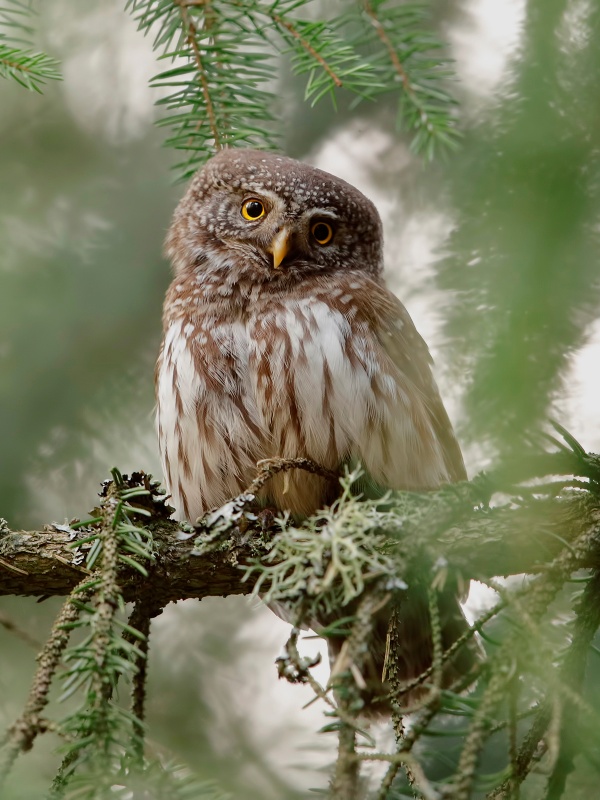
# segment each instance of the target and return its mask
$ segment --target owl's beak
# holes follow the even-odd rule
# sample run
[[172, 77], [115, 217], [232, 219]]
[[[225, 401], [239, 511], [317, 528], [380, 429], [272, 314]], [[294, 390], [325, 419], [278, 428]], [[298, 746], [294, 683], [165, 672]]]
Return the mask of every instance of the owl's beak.
[[275, 269], [279, 268], [283, 260], [290, 251], [289, 231], [284, 226], [274, 237], [268, 250], [273, 256], [273, 266]]

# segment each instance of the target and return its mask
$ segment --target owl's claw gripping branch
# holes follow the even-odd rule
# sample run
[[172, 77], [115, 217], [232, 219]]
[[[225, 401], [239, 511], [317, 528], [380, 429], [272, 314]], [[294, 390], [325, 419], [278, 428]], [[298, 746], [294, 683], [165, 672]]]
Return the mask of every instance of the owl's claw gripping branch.
[[323, 467], [311, 460], [306, 458], [270, 458], [261, 460], [257, 464], [258, 474], [247, 489], [247, 493], [255, 494], [276, 474], [294, 469], [298, 469], [335, 481], [339, 481], [339, 474]]

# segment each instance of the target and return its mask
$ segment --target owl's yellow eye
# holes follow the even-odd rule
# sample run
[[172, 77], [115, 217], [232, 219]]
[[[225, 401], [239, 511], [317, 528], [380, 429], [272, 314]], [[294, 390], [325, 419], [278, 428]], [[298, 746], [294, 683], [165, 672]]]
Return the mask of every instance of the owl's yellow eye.
[[311, 232], [314, 238], [319, 244], [324, 245], [328, 244], [331, 240], [333, 236], [333, 229], [327, 222], [320, 221], [313, 224], [311, 228]]
[[241, 211], [243, 217], [249, 221], [256, 221], [265, 215], [265, 208], [263, 202], [255, 198], [251, 198], [243, 203]]

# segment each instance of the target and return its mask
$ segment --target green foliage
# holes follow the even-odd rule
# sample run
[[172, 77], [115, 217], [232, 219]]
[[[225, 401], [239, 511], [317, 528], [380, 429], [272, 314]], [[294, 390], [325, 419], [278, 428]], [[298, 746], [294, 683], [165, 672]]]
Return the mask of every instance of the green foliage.
[[249, 36], [245, 27], [246, 11], [243, 4], [219, 5], [191, 5], [163, 0], [130, 0], [127, 5], [136, 16], [139, 27], [144, 32], [155, 31], [154, 45], [163, 59], [172, 61], [175, 66], [158, 74], [153, 80], [153, 85], [167, 94], [156, 102], [166, 109], [166, 115], [159, 123], [172, 131], [165, 144], [186, 153], [186, 160], [176, 166], [183, 178], [189, 177], [201, 162], [216, 150], [224, 146], [274, 144], [267, 126], [271, 118], [272, 95], [262, 88], [270, 81], [269, 56], [257, 47], [257, 37]]
[[364, 0], [362, 14], [363, 26], [355, 37], [353, 45], [369, 55], [369, 60], [375, 74], [374, 94], [398, 94], [397, 126], [400, 131], [414, 131], [411, 146], [414, 152], [432, 159], [439, 149], [456, 149], [461, 135], [457, 126], [456, 101], [444, 87], [453, 74], [451, 62], [442, 54], [444, 46], [429, 29], [430, 22], [428, 4], [418, 3], [397, 4], [382, 0]]
[[[49, 799], [105, 800], [115, 797], [130, 798], [132, 792], [142, 791], [156, 800], [226, 800], [212, 783], [200, 780], [187, 769], [174, 764], [166, 765], [144, 757], [145, 726], [143, 721], [149, 620], [153, 603], [142, 597], [137, 600], [129, 621], [125, 621], [125, 603], [119, 581], [119, 568], [121, 564], [147, 578], [147, 568], [154, 560], [152, 533], [137, 522], [157, 514], [168, 515], [171, 510], [165, 503], [156, 483], [142, 473], [135, 473], [129, 478], [113, 469], [113, 480], [104, 483], [101, 503], [90, 520], [69, 527], [77, 551], [86, 553], [84, 561], [90, 577], [79, 584], [68, 599], [57, 620], [43, 655], [26, 710], [21, 718], [10, 730], [0, 757], [0, 784], [4, 781], [20, 750], [28, 748], [39, 733], [51, 729], [62, 738], [63, 761], [50, 789]], [[81, 697], [81, 705], [58, 724], [43, 721], [39, 714], [45, 705], [55, 670], [62, 655], [63, 664], [61, 703], [72, 697]], [[121, 682], [132, 686], [132, 706], [129, 711], [119, 700], [118, 689]], [[65, 650], [69, 638], [74, 633], [79, 640]]]
[[[93, 592], [91, 602], [79, 605], [80, 617], [71, 626], [83, 633], [83, 639], [64, 654], [69, 665], [64, 675], [63, 700], [79, 690], [83, 691], [83, 706], [63, 721], [60, 727], [70, 742], [66, 751], [65, 781], [71, 773], [77, 773], [74, 783], [80, 797], [91, 798], [108, 795], [115, 780], [115, 768], [120, 771], [123, 756], [130, 750], [135, 753], [143, 749], [140, 727], [134, 716], [117, 702], [114, 695], [119, 680], [133, 681], [138, 670], [137, 661], [145, 655], [139, 644], [146, 638], [116, 615], [125, 611], [117, 574], [120, 561], [147, 575], [146, 566], [130, 557], [134, 555], [146, 562], [153, 560], [151, 533], [133, 522], [134, 515], [151, 516], [146, 508], [132, 506], [132, 501], [150, 497], [150, 490], [139, 486], [128, 487], [115, 469], [113, 475], [115, 481], [103, 502], [101, 528], [77, 543], [78, 547], [89, 545], [86, 561], [88, 569], [98, 569], [98, 576], [90, 579], [89, 590]], [[130, 635], [128, 640], [123, 635], [124, 630]]]
[[303, 20], [296, 15], [310, 5], [311, 0], [279, 0], [273, 3], [256, 0], [224, 0], [208, 3], [189, 3], [172, 0], [129, 0], [127, 6], [136, 17], [140, 30], [154, 35], [154, 48], [174, 65], [156, 76], [151, 83], [164, 94], [156, 103], [166, 110], [159, 124], [171, 130], [165, 144], [187, 155], [175, 168], [182, 179], [188, 178], [216, 149], [231, 146], [275, 147], [279, 131], [275, 122], [278, 112], [275, 57], [279, 50], [290, 56], [293, 73], [308, 76], [304, 96], [313, 106], [326, 95], [334, 99], [341, 90], [355, 95], [356, 99], [375, 100], [381, 93], [399, 93], [399, 128], [413, 132], [412, 149], [431, 158], [440, 147], [455, 146], [458, 136], [453, 115], [454, 101], [441, 84], [451, 73], [448, 63], [438, 52], [442, 45], [427, 30], [427, 6], [423, 4], [399, 5], [386, 2], [368, 2], [327, 20]]
[[[600, 127], [597, 123], [596, 100], [599, 94], [600, 56], [596, 43], [600, 36], [600, 3], [581, 4], [581, 14], [563, 2], [529, 2], [520, 53], [510, 64], [494, 102], [483, 104], [481, 121], [468, 132], [468, 141], [454, 159], [445, 178], [445, 191], [450, 193], [449, 207], [457, 211], [456, 225], [445, 245], [445, 255], [436, 268], [438, 289], [452, 297], [445, 310], [443, 340], [455, 366], [454, 379], [463, 383], [465, 374], [470, 376], [464, 394], [466, 424], [460, 436], [503, 455], [520, 449], [524, 434], [550, 414], [557, 414], [553, 404], [560, 391], [582, 393], [582, 388], [573, 384], [573, 354], [583, 348], [598, 318], [600, 242], [593, 222], [600, 213]], [[561, 39], [568, 18], [581, 38]], [[580, 422], [583, 431], [593, 425], [592, 417]], [[593, 374], [593, 360], [580, 374]]]
[[[289, 56], [294, 75], [308, 75], [304, 98], [313, 106], [326, 95], [335, 103], [340, 90], [371, 101], [385, 93], [398, 93], [398, 128], [413, 132], [412, 149], [430, 159], [439, 148], [456, 146], [458, 135], [453, 114], [454, 99], [444, 88], [444, 81], [452, 75], [448, 60], [438, 54], [443, 45], [428, 30], [428, 9], [425, 3], [397, 4], [384, 0], [366, 0], [334, 18], [314, 21], [297, 17], [313, 0], [279, 0], [271, 4], [260, 0], [196, 3], [183, 0], [127, 0], [127, 7], [136, 18], [140, 31], [154, 35], [153, 45], [160, 58], [173, 64], [154, 77], [151, 85], [162, 93], [157, 103], [165, 112], [158, 124], [170, 130], [164, 144], [184, 154], [184, 159], [175, 166], [181, 179], [187, 179], [217, 149], [238, 146], [275, 148], [281, 127], [275, 123], [281, 113], [274, 77], [278, 68], [278, 50]], [[6, 0], [0, 11], [0, 23], [14, 35], [0, 32], [0, 76], [13, 78], [25, 87], [39, 92], [44, 81], [60, 78], [57, 62], [45, 53], [34, 53], [17, 34], [30, 36], [29, 20], [33, 6], [20, 0]]]
[[27, 89], [41, 93], [41, 87], [47, 80], [61, 80], [58, 61], [44, 53], [33, 52], [29, 40], [34, 31], [28, 22], [34, 11], [31, 2], [21, 2], [21, 0], [3, 0], [0, 10], [0, 77], [13, 79]]

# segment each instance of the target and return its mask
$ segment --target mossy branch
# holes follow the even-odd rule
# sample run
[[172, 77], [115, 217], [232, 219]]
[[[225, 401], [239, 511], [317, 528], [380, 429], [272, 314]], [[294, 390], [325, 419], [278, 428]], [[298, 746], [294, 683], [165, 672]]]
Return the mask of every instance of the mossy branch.
[[[567, 496], [535, 498], [522, 507], [489, 509], [472, 508], [469, 516], [458, 525], [451, 521], [448, 525], [419, 531], [419, 543], [445, 558], [460, 571], [464, 579], [527, 573], [543, 572], [548, 561], [571, 543], [585, 535], [590, 546], [579, 554], [577, 567], [600, 567], [600, 509], [595, 499], [584, 493], [575, 493]], [[156, 564], [147, 578], [122, 564], [119, 569], [119, 578], [125, 600], [132, 601], [151, 586], [163, 603], [185, 598], [250, 593], [259, 574], [246, 578], [240, 566], [247, 566], [268, 552], [264, 531], [259, 522], [247, 518], [243, 535], [233, 526], [229, 542], [200, 556], [194, 555], [197, 542], [193, 536], [180, 541], [181, 527], [176, 521], [160, 517], [151, 519], [146, 523], [154, 538]], [[52, 596], [69, 594], [86, 573], [78, 557], [78, 533], [66, 525], [50, 524], [39, 530], [11, 530], [6, 526], [0, 530], [0, 595]], [[226, 505], [222, 517], [215, 513], [213, 524], [200, 529], [205, 536], [221, 530], [229, 510]], [[477, 482], [448, 490], [450, 502], [457, 500], [453, 493], [478, 487]], [[408, 540], [414, 532], [410, 524], [405, 532]], [[421, 501], [423, 496], [416, 495], [414, 500]]]

